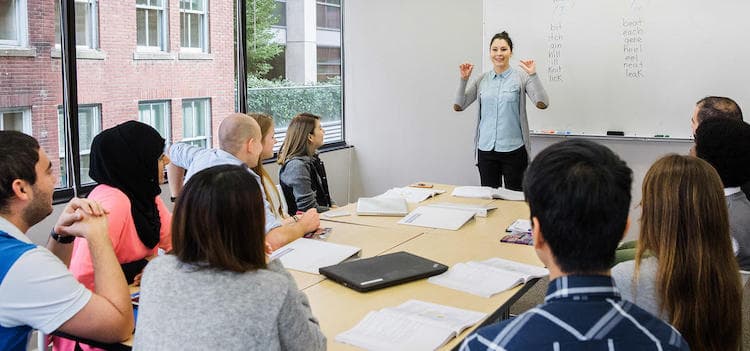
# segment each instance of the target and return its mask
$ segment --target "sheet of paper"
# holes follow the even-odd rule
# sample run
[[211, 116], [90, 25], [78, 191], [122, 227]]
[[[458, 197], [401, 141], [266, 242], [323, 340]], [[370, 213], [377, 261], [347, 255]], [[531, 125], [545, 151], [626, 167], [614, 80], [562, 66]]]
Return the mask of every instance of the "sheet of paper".
[[346, 245], [330, 243], [320, 240], [300, 238], [274, 251], [270, 257], [271, 260], [275, 259], [279, 259], [286, 268], [315, 274], [319, 274], [319, 268], [337, 264], [354, 255], [360, 252], [360, 248]]
[[487, 316], [484, 313], [437, 304], [411, 299], [393, 309], [406, 313], [419, 316], [427, 320], [433, 321], [436, 324], [446, 326], [458, 335], [462, 330], [475, 324]]
[[491, 258], [480, 262], [482, 263], [505, 271], [518, 273], [524, 276], [524, 282], [531, 278], [537, 278], [549, 275], [549, 271], [545, 268], [504, 259], [498, 258]]
[[525, 232], [530, 233], [532, 229], [531, 226], [531, 221], [527, 219], [517, 219], [511, 225], [510, 224], [506, 230], [506, 231], [513, 232]]
[[458, 186], [460, 187], [455, 187], [452, 193], [452, 196], [461, 197], [492, 199], [494, 190], [494, 189], [490, 187], [470, 186]]

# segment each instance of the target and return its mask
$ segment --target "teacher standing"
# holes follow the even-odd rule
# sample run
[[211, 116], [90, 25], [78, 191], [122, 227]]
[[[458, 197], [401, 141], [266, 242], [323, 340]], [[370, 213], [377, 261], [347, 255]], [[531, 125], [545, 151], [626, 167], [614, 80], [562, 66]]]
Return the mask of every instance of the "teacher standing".
[[549, 101], [547, 94], [536, 71], [535, 61], [531, 60], [521, 60], [519, 66], [521, 70], [510, 67], [509, 62], [512, 55], [513, 43], [506, 31], [493, 35], [490, 44], [490, 58], [493, 65], [493, 70], [486, 72], [469, 86], [468, 81], [474, 66], [468, 62], [460, 65], [460, 83], [454, 106], [454, 111], [462, 111], [479, 98], [479, 115], [475, 140], [477, 151], [477, 164], [480, 174], [481, 186], [500, 187], [504, 182], [507, 189], [520, 191], [524, 172], [528, 165], [528, 157], [530, 144], [525, 94], [531, 99], [539, 109], [547, 108]]

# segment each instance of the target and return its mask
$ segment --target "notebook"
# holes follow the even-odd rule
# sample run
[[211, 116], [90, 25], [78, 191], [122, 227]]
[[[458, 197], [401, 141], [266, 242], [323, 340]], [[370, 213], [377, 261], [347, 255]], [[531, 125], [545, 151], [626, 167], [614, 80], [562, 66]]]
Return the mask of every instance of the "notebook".
[[465, 223], [474, 217], [476, 212], [459, 209], [455, 209], [440, 207], [420, 206], [403, 218], [397, 223], [401, 224], [424, 227], [451, 230], [457, 230], [462, 227]]
[[389, 216], [405, 216], [408, 212], [407, 200], [400, 198], [377, 198], [359, 198], [357, 204], [357, 214], [360, 215]]
[[286, 268], [314, 274], [318, 274], [319, 268], [339, 263], [350, 257], [360, 254], [361, 248], [346, 245], [331, 243], [320, 240], [300, 238], [274, 251], [269, 258], [270, 260], [279, 259]]
[[320, 273], [332, 280], [343, 285], [360, 292], [366, 292], [436, 275], [447, 271], [449, 266], [405, 252], [397, 252], [374, 257], [346, 262], [331, 266], [320, 268]]

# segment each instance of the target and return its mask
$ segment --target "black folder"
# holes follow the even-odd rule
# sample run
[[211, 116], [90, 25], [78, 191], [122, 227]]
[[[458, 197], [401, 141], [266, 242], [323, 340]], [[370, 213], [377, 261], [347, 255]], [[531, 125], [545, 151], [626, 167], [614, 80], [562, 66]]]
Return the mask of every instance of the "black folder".
[[365, 292], [441, 274], [448, 269], [446, 265], [405, 252], [396, 252], [375, 257], [345, 262], [336, 265], [320, 268], [319, 272], [330, 279], [359, 292]]

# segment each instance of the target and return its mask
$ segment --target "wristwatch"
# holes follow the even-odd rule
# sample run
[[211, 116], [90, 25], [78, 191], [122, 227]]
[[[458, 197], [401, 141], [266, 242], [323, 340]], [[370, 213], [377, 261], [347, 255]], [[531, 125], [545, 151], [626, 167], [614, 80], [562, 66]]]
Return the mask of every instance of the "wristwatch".
[[75, 236], [69, 235], [71, 236], [63, 236], [58, 234], [53, 231], [51, 231], [50, 236], [52, 239], [62, 244], [69, 244], [75, 241]]

